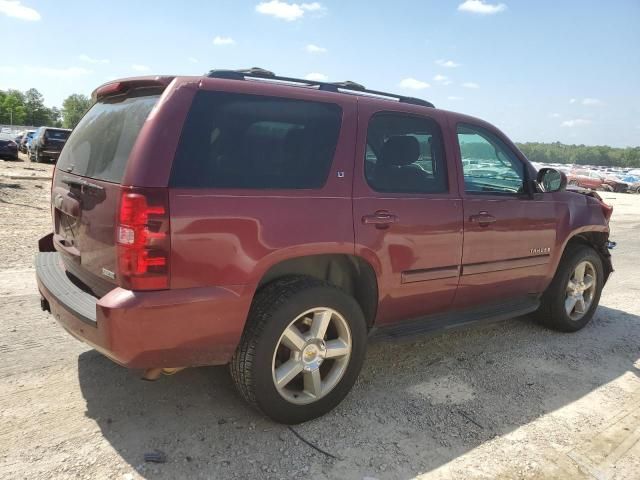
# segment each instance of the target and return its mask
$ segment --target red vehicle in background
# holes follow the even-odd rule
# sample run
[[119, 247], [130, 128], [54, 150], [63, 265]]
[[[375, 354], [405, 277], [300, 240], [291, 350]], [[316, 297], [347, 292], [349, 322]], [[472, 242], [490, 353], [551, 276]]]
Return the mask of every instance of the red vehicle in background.
[[[536, 171], [514, 144], [494, 126], [474, 117], [438, 109], [424, 100], [370, 90], [354, 82], [330, 83], [275, 76], [264, 69], [240, 71], [215, 70], [198, 77], [141, 77], [110, 82], [94, 91], [94, 105], [71, 133], [55, 168], [51, 193], [52, 232], [41, 239], [35, 267], [42, 305], [67, 331], [125, 367], [145, 369], [148, 379], [189, 366], [227, 364], [241, 395], [274, 420], [292, 424], [318, 417], [335, 407], [353, 387], [365, 357], [368, 336], [395, 337], [531, 313], [550, 328], [568, 332], [581, 329], [591, 320], [612, 267], [608, 247], [610, 208], [593, 192], [566, 192], [566, 176], [553, 168]], [[601, 178], [578, 176], [582, 185], [599, 188]]]
[[613, 190], [605, 181], [604, 177], [595, 171], [583, 169], [574, 169], [567, 176], [567, 180], [569, 185], [577, 186], [593, 190], [602, 190], [609, 191]]

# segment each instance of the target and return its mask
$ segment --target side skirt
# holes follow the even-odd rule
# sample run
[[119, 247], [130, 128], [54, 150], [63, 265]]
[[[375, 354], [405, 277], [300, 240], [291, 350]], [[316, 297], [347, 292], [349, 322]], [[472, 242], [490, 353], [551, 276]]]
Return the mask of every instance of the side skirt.
[[537, 296], [516, 299], [506, 302], [469, 309], [436, 314], [381, 327], [375, 327], [371, 330], [370, 337], [371, 341], [389, 340], [436, 332], [463, 327], [479, 323], [492, 323], [532, 313], [538, 309], [540, 302]]

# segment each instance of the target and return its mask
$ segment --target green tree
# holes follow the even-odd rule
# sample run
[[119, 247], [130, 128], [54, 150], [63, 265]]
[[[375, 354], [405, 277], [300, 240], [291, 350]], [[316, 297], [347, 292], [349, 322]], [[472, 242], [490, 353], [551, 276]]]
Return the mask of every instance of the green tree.
[[37, 89], [31, 88], [24, 93], [25, 102], [24, 103], [26, 111], [26, 121], [29, 125], [38, 126], [47, 125], [51, 122], [50, 115], [50, 111], [44, 104], [44, 97]]
[[91, 105], [91, 99], [85, 95], [79, 94], [72, 94], [64, 100], [62, 109], [63, 123], [64, 127], [69, 128], [74, 128]]
[[49, 108], [50, 123], [52, 126], [60, 128], [63, 124], [62, 123], [62, 114], [61, 110], [57, 107], [53, 106], [50, 110]]
[[21, 125], [25, 123], [26, 118], [25, 97], [23, 93], [17, 90], [9, 90], [0, 95], [0, 123], [7, 124]]
[[626, 167], [640, 167], [640, 147], [615, 148], [606, 146], [566, 145], [557, 142], [548, 144], [544, 143], [530, 142], [517, 145], [530, 161], [544, 163], [553, 163]]

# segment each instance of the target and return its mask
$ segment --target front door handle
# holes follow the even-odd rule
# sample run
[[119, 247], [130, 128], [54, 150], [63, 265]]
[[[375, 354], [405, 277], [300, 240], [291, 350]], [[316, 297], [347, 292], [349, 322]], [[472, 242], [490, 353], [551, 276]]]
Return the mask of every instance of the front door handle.
[[485, 227], [491, 224], [496, 222], [496, 218], [485, 211], [482, 211], [477, 214], [469, 217], [470, 222], [475, 223], [482, 227]]
[[381, 211], [383, 210], [375, 212], [374, 214], [363, 215], [362, 219], [362, 223], [374, 225], [378, 228], [382, 229], [387, 228], [392, 224], [398, 222], [398, 216], [387, 211]]

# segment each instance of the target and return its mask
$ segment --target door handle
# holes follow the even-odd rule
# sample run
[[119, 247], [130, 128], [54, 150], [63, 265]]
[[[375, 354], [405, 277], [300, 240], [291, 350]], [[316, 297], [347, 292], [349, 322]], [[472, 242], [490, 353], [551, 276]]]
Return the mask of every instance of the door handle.
[[387, 211], [378, 211], [373, 214], [364, 215], [362, 218], [362, 223], [374, 225], [378, 228], [382, 229], [387, 228], [392, 224], [398, 222], [398, 216]]
[[477, 214], [469, 217], [470, 222], [475, 223], [482, 227], [485, 227], [491, 224], [496, 222], [496, 218], [485, 211], [482, 211]]

